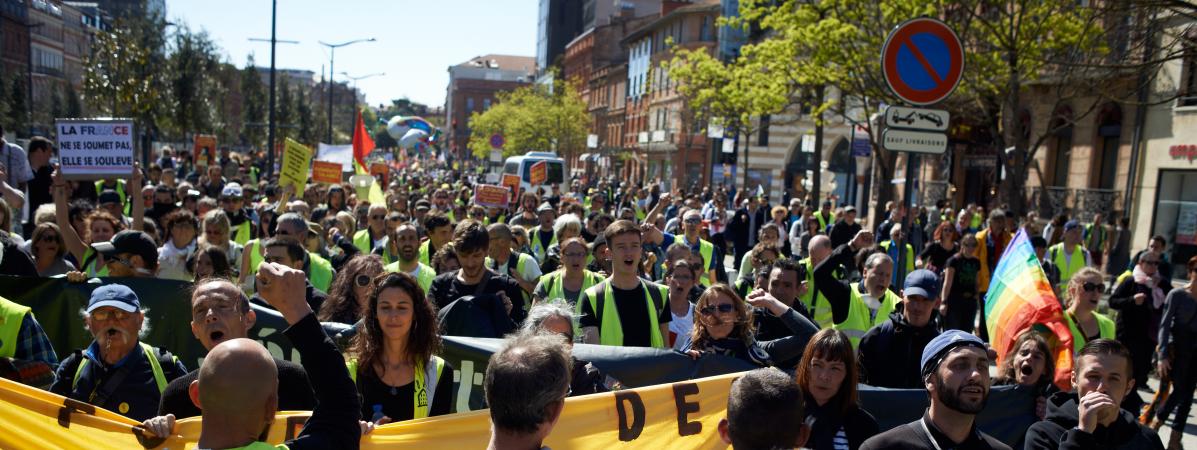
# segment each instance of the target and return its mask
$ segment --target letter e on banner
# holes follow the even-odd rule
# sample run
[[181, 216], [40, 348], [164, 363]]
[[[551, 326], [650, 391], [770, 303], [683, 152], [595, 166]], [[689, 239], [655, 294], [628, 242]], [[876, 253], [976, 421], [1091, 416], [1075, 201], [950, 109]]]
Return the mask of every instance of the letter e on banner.
[[677, 420], [679, 436], [698, 435], [702, 430], [702, 426], [701, 422], [692, 422], [688, 421], [688, 416], [692, 413], [697, 413], [701, 410], [698, 402], [687, 402], [686, 397], [690, 395], [696, 395], [700, 392], [698, 385], [694, 383], [677, 383], [672, 386], [677, 412]]
[[[623, 442], [629, 442], [639, 437], [644, 428], [646, 418], [645, 415], [645, 406], [640, 396], [634, 391], [627, 390], [615, 392], [616, 408], [618, 416], [618, 422], [619, 440]], [[625, 402], [631, 408], [632, 422], [629, 424], [627, 415], [628, 413], [624, 406]]]

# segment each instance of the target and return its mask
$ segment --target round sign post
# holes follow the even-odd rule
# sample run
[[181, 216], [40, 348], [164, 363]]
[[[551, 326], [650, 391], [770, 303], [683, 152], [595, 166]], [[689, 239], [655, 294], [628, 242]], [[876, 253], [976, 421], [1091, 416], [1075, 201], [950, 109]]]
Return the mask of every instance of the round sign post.
[[493, 149], [502, 149], [505, 144], [505, 139], [500, 133], [496, 133], [491, 135], [489, 142]]
[[881, 63], [885, 80], [896, 96], [913, 105], [923, 106], [938, 103], [951, 94], [958, 85], [962, 77], [964, 62], [963, 48], [956, 33], [944, 23], [931, 18], [917, 18], [901, 24], [890, 33], [883, 46]]

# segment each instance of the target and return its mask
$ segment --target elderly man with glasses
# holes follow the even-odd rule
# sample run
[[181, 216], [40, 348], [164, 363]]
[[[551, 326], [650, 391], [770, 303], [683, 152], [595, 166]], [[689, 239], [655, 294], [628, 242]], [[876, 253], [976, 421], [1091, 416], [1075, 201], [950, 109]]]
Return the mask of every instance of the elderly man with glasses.
[[138, 340], [150, 329], [137, 295], [128, 287], [118, 284], [108, 284], [94, 290], [83, 313], [84, 323], [95, 340], [83, 351], [74, 353], [63, 361], [57, 372], [57, 380], [51, 387], [51, 392], [100, 407], [137, 420], [145, 420], [156, 415], [161, 395], [169, 382], [187, 373], [186, 367], [167, 351], [155, 348]]

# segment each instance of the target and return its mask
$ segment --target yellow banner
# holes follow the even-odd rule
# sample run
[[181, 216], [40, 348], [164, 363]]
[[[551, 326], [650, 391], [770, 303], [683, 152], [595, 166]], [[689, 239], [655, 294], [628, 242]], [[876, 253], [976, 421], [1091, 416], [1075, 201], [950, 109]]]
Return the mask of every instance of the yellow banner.
[[279, 187], [290, 185], [295, 186], [295, 195], [297, 198], [301, 196], [304, 190], [308, 176], [310, 161], [312, 157], [312, 151], [307, 147], [289, 138], [286, 139], [280, 171]]
[[[725, 413], [730, 382], [739, 374], [729, 375], [567, 399], [563, 414], [545, 444], [555, 449], [584, 449], [607, 450], [615, 448], [725, 449], [715, 429]], [[78, 403], [44, 391], [0, 379], [0, 448], [11, 449], [78, 448], [105, 449], [156, 448], [195, 449], [201, 426], [199, 417], [178, 422], [175, 436], [166, 440], [143, 438], [137, 422], [105, 410]], [[485, 448], [490, 436], [488, 412], [484, 410], [391, 424], [379, 428], [362, 440], [362, 449]], [[270, 433], [271, 443], [276, 444], [292, 437], [301, 429], [308, 413], [279, 413]]]

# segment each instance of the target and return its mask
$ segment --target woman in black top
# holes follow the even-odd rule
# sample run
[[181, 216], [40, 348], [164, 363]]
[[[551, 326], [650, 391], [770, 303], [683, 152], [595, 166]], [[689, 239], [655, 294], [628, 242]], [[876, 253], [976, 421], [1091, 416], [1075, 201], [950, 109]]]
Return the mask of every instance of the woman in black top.
[[435, 354], [441, 350], [441, 341], [438, 333], [435, 307], [428, 301], [416, 280], [406, 273], [385, 273], [373, 279], [368, 306], [361, 324], [348, 353], [347, 363], [361, 395], [362, 417], [380, 425], [392, 422], [447, 414], [451, 412], [453, 368]]
[[[1150, 251], [1142, 254], [1131, 275], [1121, 280], [1114, 288], [1108, 301], [1110, 308], [1120, 311], [1116, 318], [1116, 339], [1130, 350], [1132, 363], [1133, 377], [1136, 381], [1146, 380], [1152, 368], [1152, 356], [1155, 350], [1166, 297], [1171, 288], [1171, 280], [1161, 275], [1157, 269], [1161, 259], [1160, 254]], [[1128, 395], [1126, 399], [1134, 399], [1134, 403], [1124, 403], [1124, 406], [1137, 407], [1141, 399], [1136, 395]]]
[[817, 450], [856, 450], [866, 440], [879, 432], [878, 424], [870, 414], [857, 405], [857, 367], [855, 353], [847, 336], [841, 331], [829, 328], [816, 333], [807, 346], [797, 370], [796, 379], [804, 394], [806, 409], [806, 423], [812, 427], [806, 446]]
[[[683, 351], [695, 359], [706, 354], [718, 354], [735, 357], [761, 367], [775, 366], [775, 361], [786, 361], [800, 356], [810, 337], [819, 330], [813, 323], [763, 290], [756, 290], [749, 294], [747, 301], [743, 300], [727, 284], [716, 284], [703, 291], [694, 308], [695, 316], [691, 342]], [[749, 305], [765, 309], [774, 316], [780, 318], [793, 334], [779, 339], [767, 341], [757, 341], [754, 336], [753, 316]]]
[[976, 296], [979, 286], [977, 276], [981, 269], [980, 260], [974, 256], [978, 243], [977, 239], [971, 234], [966, 234], [962, 240], [959, 253], [947, 259], [944, 267], [942, 292], [946, 294], [940, 306], [940, 315], [944, 318], [943, 329], [957, 329], [968, 332], [973, 332], [978, 306]]
[[1158, 339], [1159, 343], [1157, 370], [1161, 378], [1171, 378], [1174, 391], [1167, 399], [1164, 405], [1157, 410], [1151, 426], [1157, 429], [1167, 420], [1173, 410], [1177, 410], [1169, 441], [1170, 449], [1173, 444], [1178, 445], [1185, 428], [1197, 384], [1197, 368], [1193, 364], [1193, 357], [1197, 355], [1197, 256], [1193, 256], [1186, 264], [1189, 283], [1182, 287], [1174, 289], [1167, 296]]
[[934, 241], [925, 247], [922, 252], [918, 255], [918, 262], [922, 267], [932, 271], [937, 274], [941, 274], [945, 267], [948, 259], [958, 252], [958, 247], [957, 243], [959, 236], [953, 224], [949, 222], [941, 222], [939, 226], [934, 230], [933, 237]]

